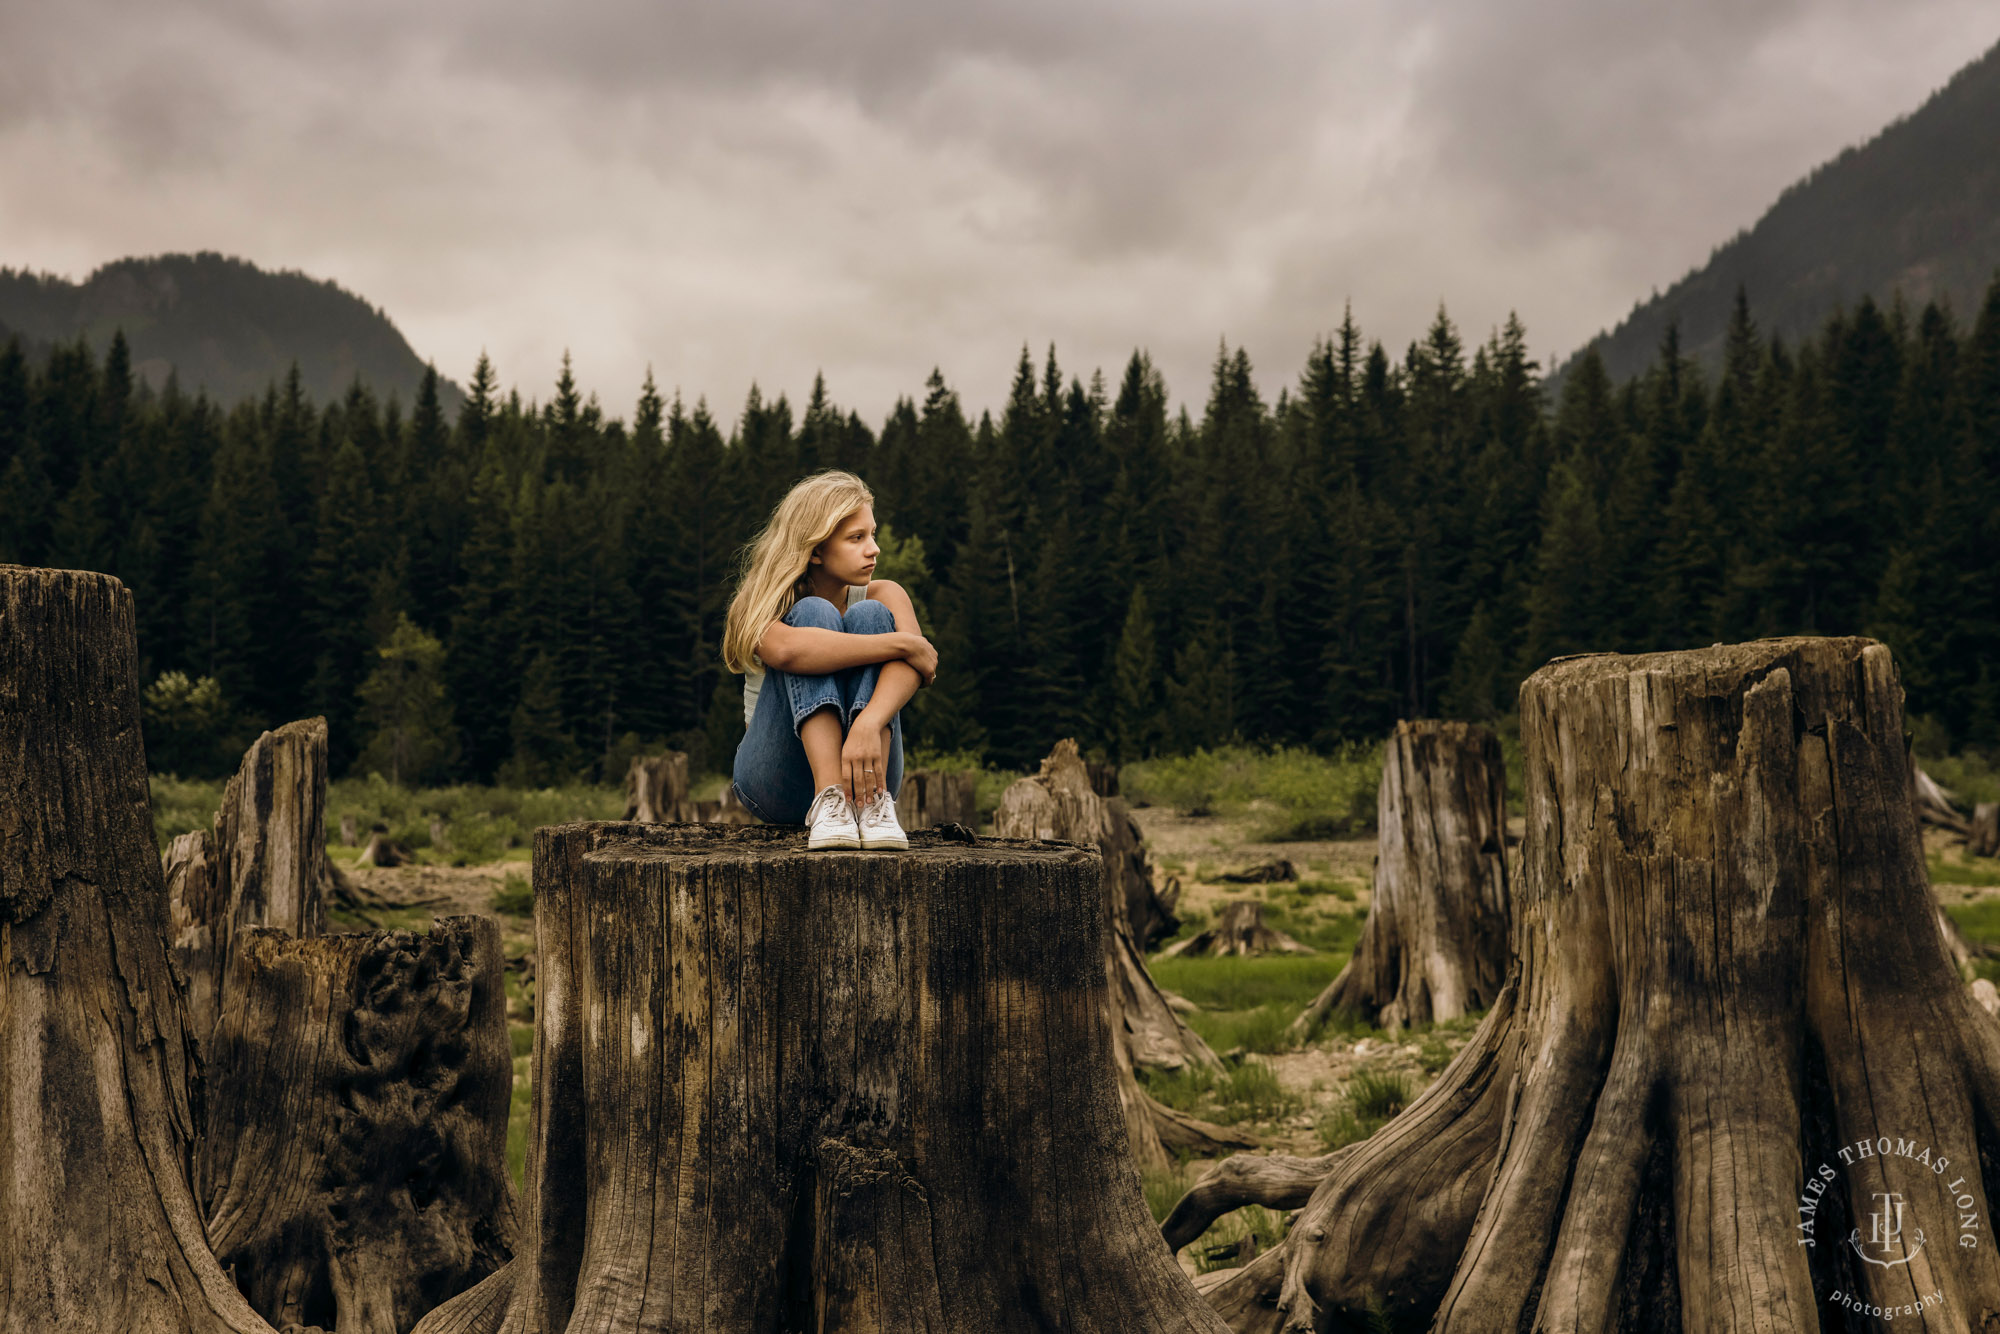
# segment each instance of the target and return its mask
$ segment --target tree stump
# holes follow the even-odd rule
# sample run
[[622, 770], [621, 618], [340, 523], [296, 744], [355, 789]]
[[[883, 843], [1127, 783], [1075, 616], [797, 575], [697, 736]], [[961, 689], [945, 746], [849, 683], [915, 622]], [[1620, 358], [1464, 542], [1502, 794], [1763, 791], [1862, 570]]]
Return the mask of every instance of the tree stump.
[[1129, 1155], [1112, 1076], [1098, 858], [1086, 848], [1010, 842], [957, 843], [917, 830], [906, 853], [809, 853], [793, 828], [585, 824], [539, 829], [536, 839], [538, 1005], [525, 1232], [517, 1259], [491, 1279], [425, 1318], [421, 1334], [491, 1330], [938, 1331], [1210, 1331], [1225, 1329], [1177, 1268], [1148, 1217]]
[[358, 846], [358, 824], [357, 817], [351, 812], [341, 814], [340, 821], [340, 842], [342, 846], [349, 847]]
[[1966, 817], [1954, 804], [1952, 796], [1923, 770], [1912, 751], [1908, 763], [1910, 786], [1910, 798], [1920, 823], [1942, 828], [1963, 835], [1968, 832], [1969, 825]]
[[2000, 803], [1977, 803], [1968, 833], [1967, 842], [1968, 850], [1975, 855], [1992, 857], [2000, 854]]
[[189, 1094], [194, 1047], [168, 955], [166, 890], [151, 821], [131, 595], [119, 581], [103, 574], [0, 566], [0, 871], [0, 1210], [0, 1330], [271, 1334], [271, 1330], [229, 1282], [211, 1253], [184, 1171], [194, 1143]]
[[921, 769], [906, 771], [896, 802], [900, 820], [906, 829], [927, 828], [952, 822], [973, 829], [977, 824], [976, 789], [977, 775], [963, 771], [941, 771]]
[[1224, 903], [1216, 925], [1170, 947], [1162, 953], [1167, 955], [1208, 956], [1244, 956], [1278, 953], [1311, 954], [1314, 950], [1265, 923], [1263, 917], [1264, 906], [1260, 901], [1244, 899]]
[[1164, 894], [1157, 885], [1155, 871], [1140, 828], [1124, 799], [1115, 796], [1103, 799], [1103, 830], [1098, 842], [1107, 870], [1121, 888], [1127, 930], [1141, 955], [1178, 930], [1180, 922], [1175, 912], [1178, 900], [1178, 881], [1171, 881], [1171, 890]]
[[408, 863], [412, 857], [410, 849], [393, 841], [386, 829], [372, 830], [366, 845], [356, 859], [355, 865], [387, 869]]
[[485, 916], [437, 919], [428, 935], [399, 930], [296, 939], [279, 930], [250, 927], [236, 937], [224, 1007], [210, 1045], [208, 1131], [196, 1157], [195, 1182], [214, 1251], [259, 1312], [276, 1325], [316, 1326], [346, 1334], [397, 1334], [444, 1300], [488, 1276], [510, 1257], [515, 1235], [505, 1153], [512, 1070], [498, 924]]
[[249, 926], [272, 926], [303, 937], [324, 931], [326, 899], [345, 893], [324, 847], [327, 773], [327, 728], [323, 717], [295, 721], [258, 737], [225, 787], [211, 839], [194, 833], [175, 840], [165, 855], [174, 955], [186, 980], [189, 1007], [197, 1038], [205, 1040], [213, 1029], [223, 998], [235, 933]]
[[685, 752], [671, 751], [661, 755], [633, 757], [625, 778], [626, 807], [623, 819], [651, 823], [686, 822], [696, 818], [693, 804], [689, 798], [689, 761]]
[[1131, 870], [1131, 859], [1116, 850], [1118, 836], [1111, 832], [1103, 801], [1092, 791], [1073, 740], [1060, 741], [1035, 775], [1012, 784], [1003, 795], [993, 823], [999, 836], [1059, 840], [1101, 848], [1109, 841], [1114, 848], [1103, 875], [1105, 968], [1111, 1001], [1119, 1091], [1134, 1155], [1143, 1166], [1165, 1166], [1176, 1152], [1206, 1155], [1255, 1144], [1240, 1134], [1165, 1107], [1144, 1092], [1137, 1080], [1138, 1067], [1173, 1071], [1192, 1065], [1219, 1071], [1222, 1063], [1205, 1042], [1184, 1023], [1151, 978], [1129, 926], [1129, 889], [1111, 873]]
[[1503, 984], [1508, 960], [1509, 887], [1505, 850], [1505, 766], [1497, 738], [1486, 726], [1450, 721], [1399, 721], [1387, 745], [1378, 800], [1378, 855], [1369, 910], [1359, 943], [1346, 969], [1293, 1021], [1292, 1035], [1302, 1040], [1329, 1012], [1338, 1009], [1396, 1032], [1404, 1026], [1452, 1019], [1491, 1005]]
[[1520, 693], [1528, 804], [1524, 882], [1516, 899], [1514, 973], [1470, 1045], [1408, 1109], [1371, 1138], [1337, 1156], [1283, 1243], [1209, 1292], [1237, 1330], [1308, 1331], [1373, 1317], [1440, 1330], [1833, 1329], [1882, 1309], [1940, 1328], [1984, 1328], [2000, 1311], [2000, 1260], [1989, 1236], [1993, 1130], [2000, 1113], [2000, 1027], [1980, 1011], [1947, 960], [1930, 901], [1903, 753], [1900, 687], [1887, 648], [1868, 640], [1794, 638], [1671, 654], [1562, 658], [1535, 673]]

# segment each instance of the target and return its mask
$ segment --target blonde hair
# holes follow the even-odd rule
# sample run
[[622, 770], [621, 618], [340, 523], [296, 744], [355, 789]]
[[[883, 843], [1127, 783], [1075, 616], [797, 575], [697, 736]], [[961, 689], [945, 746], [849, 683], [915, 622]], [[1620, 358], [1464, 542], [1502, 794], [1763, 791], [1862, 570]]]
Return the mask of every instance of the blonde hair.
[[829, 469], [798, 481], [774, 508], [766, 526], [744, 550], [742, 575], [728, 611], [722, 645], [724, 663], [732, 673], [744, 674], [754, 666], [753, 655], [765, 629], [810, 590], [805, 580], [813, 549], [830, 538], [842, 520], [875, 498], [863, 480], [848, 472]]

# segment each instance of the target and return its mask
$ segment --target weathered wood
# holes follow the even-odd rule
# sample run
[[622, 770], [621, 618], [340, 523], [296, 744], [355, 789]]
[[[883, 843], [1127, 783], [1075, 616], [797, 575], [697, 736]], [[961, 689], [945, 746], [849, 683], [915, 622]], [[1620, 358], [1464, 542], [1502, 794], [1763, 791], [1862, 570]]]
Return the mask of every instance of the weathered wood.
[[2000, 855], [2000, 803], [1978, 803], [1975, 808], [1968, 832], [1967, 843], [1968, 851], [1974, 855], [1991, 857]]
[[167, 899], [151, 822], [131, 595], [118, 580], [100, 574], [0, 566], [0, 891], [0, 1330], [87, 1334], [271, 1333], [215, 1263], [184, 1171], [195, 1136], [190, 1106], [195, 1060], [188, 1019], [169, 961]]
[[1263, 916], [1264, 905], [1258, 900], [1243, 899], [1225, 902], [1215, 925], [1169, 947], [1163, 953], [1167, 955], [1206, 956], [1244, 956], [1278, 953], [1311, 954], [1314, 950], [1266, 923]]
[[207, 1039], [222, 1004], [235, 933], [247, 926], [272, 926], [303, 937], [324, 931], [326, 898], [336, 890], [336, 875], [325, 850], [327, 735], [325, 719], [314, 716], [261, 734], [225, 787], [210, 839], [187, 835], [169, 847], [165, 859], [175, 960], [186, 980], [190, 1012], [198, 1039]]
[[928, 828], [953, 822], [973, 829], [977, 824], [976, 791], [977, 777], [973, 772], [914, 769], [906, 772], [896, 802], [899, 818], [905, 829]]
[[541, 829], [536, 835], [538, 1002], [526, 1228], [518, 1257], [500, 1274], [424, 1319], [421, 1334], [493, 1330], [936, 1331], [1222, 1331], [1173, 1261], [1145, 1210], [1111, 1079], [1100, 872], [1094, 852], [1073, 846], [987, 841], [969, 847], [919, 829], [904, 853], [807, 854], [798, 829], [592, 823]]
[[1179, 881], [1170, 879], [1168, 889], [1162, 890], [1141, 829], [1126, 802], [1118, 796], [1103, 798], [1103, 831], [1097, 841], [1107, 868], [1106, 872], [1121, 888], [1127, 930], [1141, 955], [1151, 949], [1156, 943], [1173, 935], [1181, 924], [1175, 912], [1179, 895]]
[[405, 864], [413, 858], [410, 849], [393, 841], [385, 830], [379, 828], [371, 832], [366, 845], [356, 859], [356, 866], [367, 866], [385, 869]]
[[515, 1228], [505, 1152], [512, 1069], [498, 924], [487, 917], [445, 917], [426, 934], [398, 931], [295, 938], [279, 930], [249, 927], [235, 939], [224, 1007], [210, 1045], [208, 1133], [196, 1156], [194, 1179], [213, 1249], [259, 1312], [276, 1325], [316, 1326], [346, 1334], [397, 1334], [443, 1300], [486, 1278], [510, 1257]]
[[[1990, 1131], [2000, 1113], [2000, 1032], [1950, 966], [1931, 905], [1903, 750], [1900, 687], [1887, 649], [1871, 640], [1795, 638], [1640, 657], [1599, 655], [1557, 660], [1534, 675], [1520, 693], [1528, 804], [1524, 881], [1515, 902], [1513, 976], [1467, 1048], [1405, 1112], [1332, 1166], [1284, 1242], [1209, 1292], [1237, 1330], [1313, 1330], [1374, 1318], [1439, 1330], [1816, 1329], [1849, 1319], [1828, 1293], [1884, 1309], [1938, 1296], [1916, 1319], [1929, 1328], [1981, 1327], [2000, 1306], [2000, 1260], [1989, 1239]], [[1898, 1195], [1903, 1233], [1895, 1243], [1867, 1216]]]
[[694, 806], [689, 797], [689, 760], [685, 752], [671, 751], [660, 755], [636, 756], [631, 760], [625, 779], [626, 808], [623, 819], [650, 823], [688, 821], [696, 818]]
[[342, 846], [349, 847], [358, 846], [358, 823], [357, 818], [352, 812], [342, 813], [340, 820], [340, 842]]
[[1252, 1144], [1236, 1132], [1175, 1113], [1147, 1095], [1138, 1082], [1137, 1069], [1179, 1070], [1191, 1064], [1220, 1071], [1221, 1060], [1180, 1018], [1151, 979], [1130, 928], [1129, 891], [1110, 872], [1131, 867], [1106, 814], [1105, 802], [1092, 791], [1073, 740], [1060, 741], [1035, 775], [1012, 784], [1003, 795], [993, 823], [999, 836], [1059, 840], [1101, 848], [1109, 842], [1114, 850], [1103, 879], [1106, 959], [1114, 1034], [1118, 1035], [1116, 1071], [1119, 1093], [1134, 1154], [1143, 1166], [1164, 1166], [1177, 1151], [1208, 1155]]
[[1345, 970], [1293, 1021], [1291, 1036], [1302, 1040], [1330, 1011], [1341, 1010], [1394, 1032], [1407, 1025], [1454, 1019], [1490, 1005], [1502, 985], [1508, 962], [1509, 888], [1505, 844], [1505, 764], [1496, 736], [1485, 726], [1452, 721], [1406, 720], [1398, 724], [1386, 747], [1378, 803], [1378, 855], [1370, 907], [1357, 947]]
[[1908, 756], [1910, 798], [1919, 823], [1942, 828], [1963, 835], [1968, 832], [1969, 823], [1964, 813], [1957, 808], [1950, 793], [1943, 788], [1921, 768], [1913, 751]]

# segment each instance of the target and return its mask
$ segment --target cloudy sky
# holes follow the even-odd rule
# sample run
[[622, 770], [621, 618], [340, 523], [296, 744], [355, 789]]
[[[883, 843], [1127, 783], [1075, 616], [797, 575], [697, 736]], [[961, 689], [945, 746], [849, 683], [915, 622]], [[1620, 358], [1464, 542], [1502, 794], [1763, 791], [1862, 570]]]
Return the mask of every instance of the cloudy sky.
[[421, 355], [461, 382], [484, 347], [507, 382], [543, 396], [564, 348], [611, 412], [626, 412], [644, 371], [734, 413], [751, 381], [800, 397], [821, 368], [836, 399], [875, 420], [938, 365], [973, 407], [998, 404], [1020, 346], [1055, 344], [1066, 367], [1115, 373], [1134, 347], [1146, 347], [1197, 412], [1218, 339], [1246, 346], [1273, 395], [1350, 300], [1363, 330], [1400, 349], [1444, 303], [1472, 340], [1518, 310], [1541, 357], [1568, 352], [1756, 218], [1786, 183], [1905, 112], [2000, 37], [1991, 0], [1208, 0], [1014, 0], [976, 5], [925, 0], [543, 0], [291, 0], [64, 0], [0, 14], [0, 263], [80, 276], [117, 256], [209, 248], [334, 279], [388, 310]]

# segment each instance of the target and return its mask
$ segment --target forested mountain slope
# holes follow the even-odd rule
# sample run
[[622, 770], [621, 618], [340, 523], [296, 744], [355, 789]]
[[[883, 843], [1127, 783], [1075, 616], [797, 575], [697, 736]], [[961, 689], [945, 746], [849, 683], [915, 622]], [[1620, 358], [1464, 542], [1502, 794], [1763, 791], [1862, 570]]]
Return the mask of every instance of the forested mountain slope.
[[[426, 367], [383, 311], [335, 284], [295, 272], [269, 272], [245, 261], [206, 252], [119, 260], [101, 267], [79, 284], [57, 276], [0, 268], [0, 327], [17, 334], [30, 346], [87, 337], [101, 356], [118, 328], [126, 332], [135, 372], [157, 387], [175, 369], [183, 386], [229, 402], [260, 394], [297, 362], [305, 391], [323, 401], [343, 394], [357, 375], [384, 399], [391, 394], [412, 402]], [[440, 385], [445, 405], [455, 408], [462, 399], [456, 386]]]
[[1899, 291], [1912, 312], [1932, 300], [1947, 300], [1961, 321], [1969, 321], [2000, 264], [2000, 45], [1960, 72], [1915, 113], [1892, 124], [1864, 146], [1849, 149], [1786, 190], [1757, 223], [1718, 248], [1704, 266], [1637, 308], [1617, 329], [1592, 341], [1614, 381], [1638, 374], [1652, 362], [1669, 324], [1678, 323], [1682, 350], [1712, 371], [1721, 362], [1733, 296], [1741, 286], [1760, 328], [1793, 342], [1817, 329], [1834, 311], [1868, 296], [1887, 307]]

